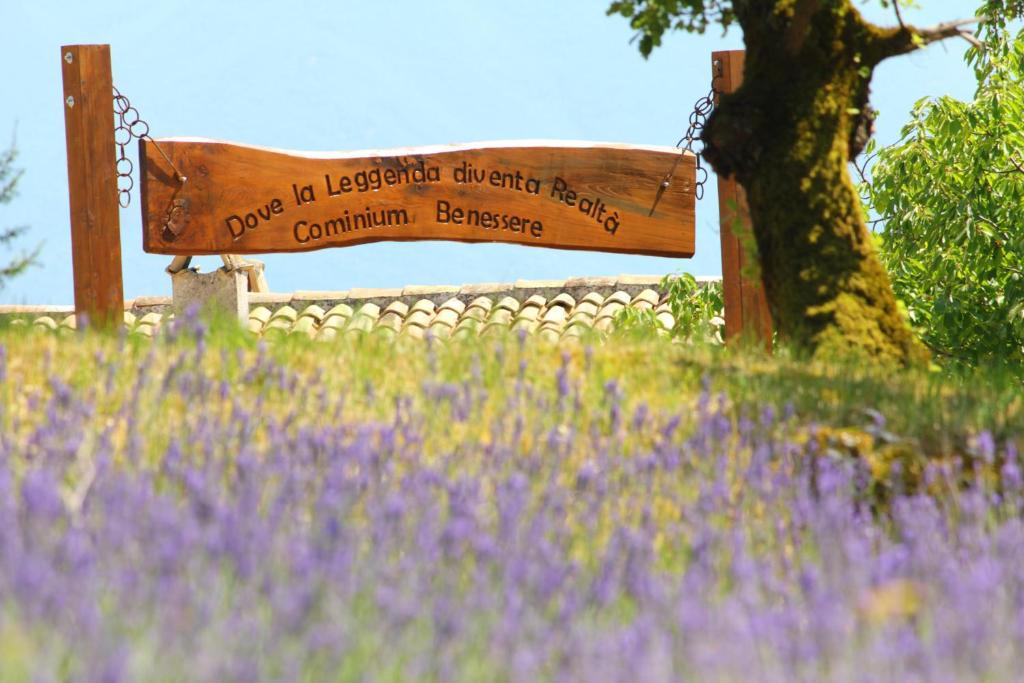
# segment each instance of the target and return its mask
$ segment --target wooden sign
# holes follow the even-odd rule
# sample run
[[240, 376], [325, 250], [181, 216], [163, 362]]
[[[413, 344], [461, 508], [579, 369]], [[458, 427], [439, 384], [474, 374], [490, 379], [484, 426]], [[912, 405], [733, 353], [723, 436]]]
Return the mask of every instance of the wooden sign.
[[[153, 253], [190, 255], [293, 252], [382, 241], [431, 240], [510, 243], [531, 246], [682, 257], [693, 256], [695, 239], [694, 198], [695, 156], [672, 147], [540, 141], [423, 147], [364, 152], [306, 153], [268, 149], [201, 139], [140, 140], [144, 250]], [[180, 183], [175, 170], [186, 178]]]

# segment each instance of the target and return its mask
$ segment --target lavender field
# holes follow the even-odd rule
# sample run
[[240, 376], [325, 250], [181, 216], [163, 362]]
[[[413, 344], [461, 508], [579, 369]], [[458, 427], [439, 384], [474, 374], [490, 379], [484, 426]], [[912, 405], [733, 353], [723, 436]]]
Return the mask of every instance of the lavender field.
[[1018, 457], [1024, 414], [1015, 381], [997, 375], [953, 379], [937, 373], [897, 375], [864, 367], [829, 367], [638, 338], [558, 347], [515, 336], [493, 341], [391, 343], [370, 337], [325, 344], [286, 339], [262, 343], [186, 321], [152, 341], [87, 333], [64, 336], [7, 329], [0, 341], [0, 681], [999, 681], [1019, 681], [1024, 665], [1024, 482]]

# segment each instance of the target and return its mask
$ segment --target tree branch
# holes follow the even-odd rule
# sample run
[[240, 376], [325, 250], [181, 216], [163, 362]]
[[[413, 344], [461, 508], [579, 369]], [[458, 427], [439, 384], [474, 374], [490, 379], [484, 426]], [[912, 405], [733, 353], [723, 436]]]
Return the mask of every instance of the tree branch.
[[1016, 173], [1024, 174], [1024, 164], [1018, 161], [1011, 155], [1008, 159], [1013, 168], [1004, 170], [998, 169], [989, 169], [989, 172], [1000, 175], [1018, 174]]
[[917, 50], [926, 45], [952, 37], [961, 37], [975, 46], [981, 46], [980, 41], [965, 27], [981, 22], [980, 16], [937, 24], [930, 27], [918, 27], [902, 25], [892, 29], [879, 29], [879, 36], [874, 42], [874, 60], [876, 64], [890, 57], [906, 54]]
[[899, 0], [893, 0], [893, 5], [895, 12], [899, 25], [902, 29], [906, 29], [906, 25], [902, 17], [901, 11], [899, 5]]

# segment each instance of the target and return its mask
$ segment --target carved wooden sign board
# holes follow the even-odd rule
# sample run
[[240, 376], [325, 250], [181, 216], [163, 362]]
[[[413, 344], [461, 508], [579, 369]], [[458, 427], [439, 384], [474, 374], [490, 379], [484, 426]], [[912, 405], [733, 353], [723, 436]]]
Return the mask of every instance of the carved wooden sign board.
[[[437, 240], [510, 243], [533, 246], [681, 257], [694, 255], [695, 156], [672, 147], [543, 141], [423, 147], [363, 152], [309, 153], [275, 150], [202, 139], [174, 138], [140, 142], [144, 244], [146, 252], [179, 255], [293, 252], [382, 241]], [[175, 169], [186, 179], [179, 182]]]

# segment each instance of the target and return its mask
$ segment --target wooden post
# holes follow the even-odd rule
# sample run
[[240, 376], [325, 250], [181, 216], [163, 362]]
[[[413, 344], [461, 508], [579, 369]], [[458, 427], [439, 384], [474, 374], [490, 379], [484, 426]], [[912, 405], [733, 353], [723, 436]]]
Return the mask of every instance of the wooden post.
[[[718, 185], [726, 339], [732, 339], [744, 334], [763, 340], [767, 348], [771, 349], [772, 323], [762, 283], [745, 278], [743, 274], [746, 263], [746, 257], [739, 238], [733, 227], [738, 225], [750, 235], [752, 227], [744, 190], [733, 178], [718, 175]], [[735, 91], [742, 82], [745, 52], [741, 50], [712, 52], [712, 64], [717, 73], [715, 84], [718, 93], [730, 93]]]
[[64, 92], [63, 103], [65, 117], [75, 308], [80, 325], [85, 315], [93, 325], [112, 326], [121, 324], [124, 309], [114, 131], [113, 94], [110, 50], [108, 45], [72, 45], [61, 47]]

